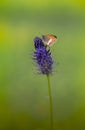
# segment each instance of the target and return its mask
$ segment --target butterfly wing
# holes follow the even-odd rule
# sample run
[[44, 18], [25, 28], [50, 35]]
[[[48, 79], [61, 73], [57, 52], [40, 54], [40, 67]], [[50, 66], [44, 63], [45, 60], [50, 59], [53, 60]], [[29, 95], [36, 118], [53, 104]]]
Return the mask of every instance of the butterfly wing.
[[42, 35], [42, 40], [43, 38], [44, 45], [49, 46], [51, 46], [56, 42], [57, 36], [49, 34], [47, 35]]
[[49, 41], [49, 37], [45, 36], [47, 35], [42, 35], [42, 39], [44, 43], [44, 45], [48, 45], [47, 44]]
[[42, 36], [43, 41], [44, 41], [48, 42], [49, 38], [47, 36], [43, 35]]

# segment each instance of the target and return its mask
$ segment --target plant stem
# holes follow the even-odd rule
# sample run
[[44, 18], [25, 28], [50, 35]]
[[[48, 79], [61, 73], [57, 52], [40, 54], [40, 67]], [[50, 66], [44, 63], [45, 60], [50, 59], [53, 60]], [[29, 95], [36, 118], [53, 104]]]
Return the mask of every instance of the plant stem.
[[48, 86], [49, 97], [50, 103], [50, 129], [53, 130], [53, 114], [52, 101], [51, 89], [50, 80], [50, 76], [48, 75], [47, 74]]

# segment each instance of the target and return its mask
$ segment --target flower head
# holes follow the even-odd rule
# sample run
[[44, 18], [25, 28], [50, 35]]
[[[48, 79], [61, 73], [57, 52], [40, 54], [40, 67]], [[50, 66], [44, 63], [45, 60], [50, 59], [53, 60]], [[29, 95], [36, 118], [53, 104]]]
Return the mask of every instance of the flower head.
[[33, 54], [35, 62], [36, 61], [38, 68], [40, 72], [40, 73], [44, 74], [48, 74], [47, 75], [52, 73], [53, 64], [53, 60], [52, 59], [50, 50], [47, 50], [44, 45], [41, 39], [37, 37], [34, 39], [35, 52]]
[[43, 40], [38, 37], [35, 37], [34, 39], [34, 43], [35, 49], [38, 49], [44, 47], [44, 45], [42, 41]]

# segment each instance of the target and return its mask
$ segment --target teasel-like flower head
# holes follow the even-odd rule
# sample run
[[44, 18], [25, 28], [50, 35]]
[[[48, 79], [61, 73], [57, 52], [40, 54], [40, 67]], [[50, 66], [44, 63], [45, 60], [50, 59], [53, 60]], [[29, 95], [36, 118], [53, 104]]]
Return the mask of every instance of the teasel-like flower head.
[[37, 37], [35, 37], [34, 42], [35, 51], [33, 53], [33, 58], [37, 65], [38, 69], [41, 74], [46, 74], [47, 75], [52, 74], [53, 66], [53, 60], [51, 54], [50, 49], [48, 49], [45, 47], [43, 42], [41, 38]]

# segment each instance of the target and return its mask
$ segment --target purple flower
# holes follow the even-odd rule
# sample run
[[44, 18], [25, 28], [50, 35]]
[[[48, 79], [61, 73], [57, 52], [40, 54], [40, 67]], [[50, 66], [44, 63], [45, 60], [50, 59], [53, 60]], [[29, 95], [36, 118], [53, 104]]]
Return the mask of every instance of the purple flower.
[[38, 49], [44, 47], [44, 45], [42, 41], [43, 40], [38, 37], [35, 37], [34, 42], [35, 49]]
[[34, 39], [35, 52], [33, 54], [34, 58], [33, 58], [37, 64], [39, 71], [41, 74], [46, 74], [47, 75], [52, 73], [53, 64], [53, 60], [52, 59], [50, 50], [48, 50], [45, 48], [43, 43], [41, 39], [37, 37]]

